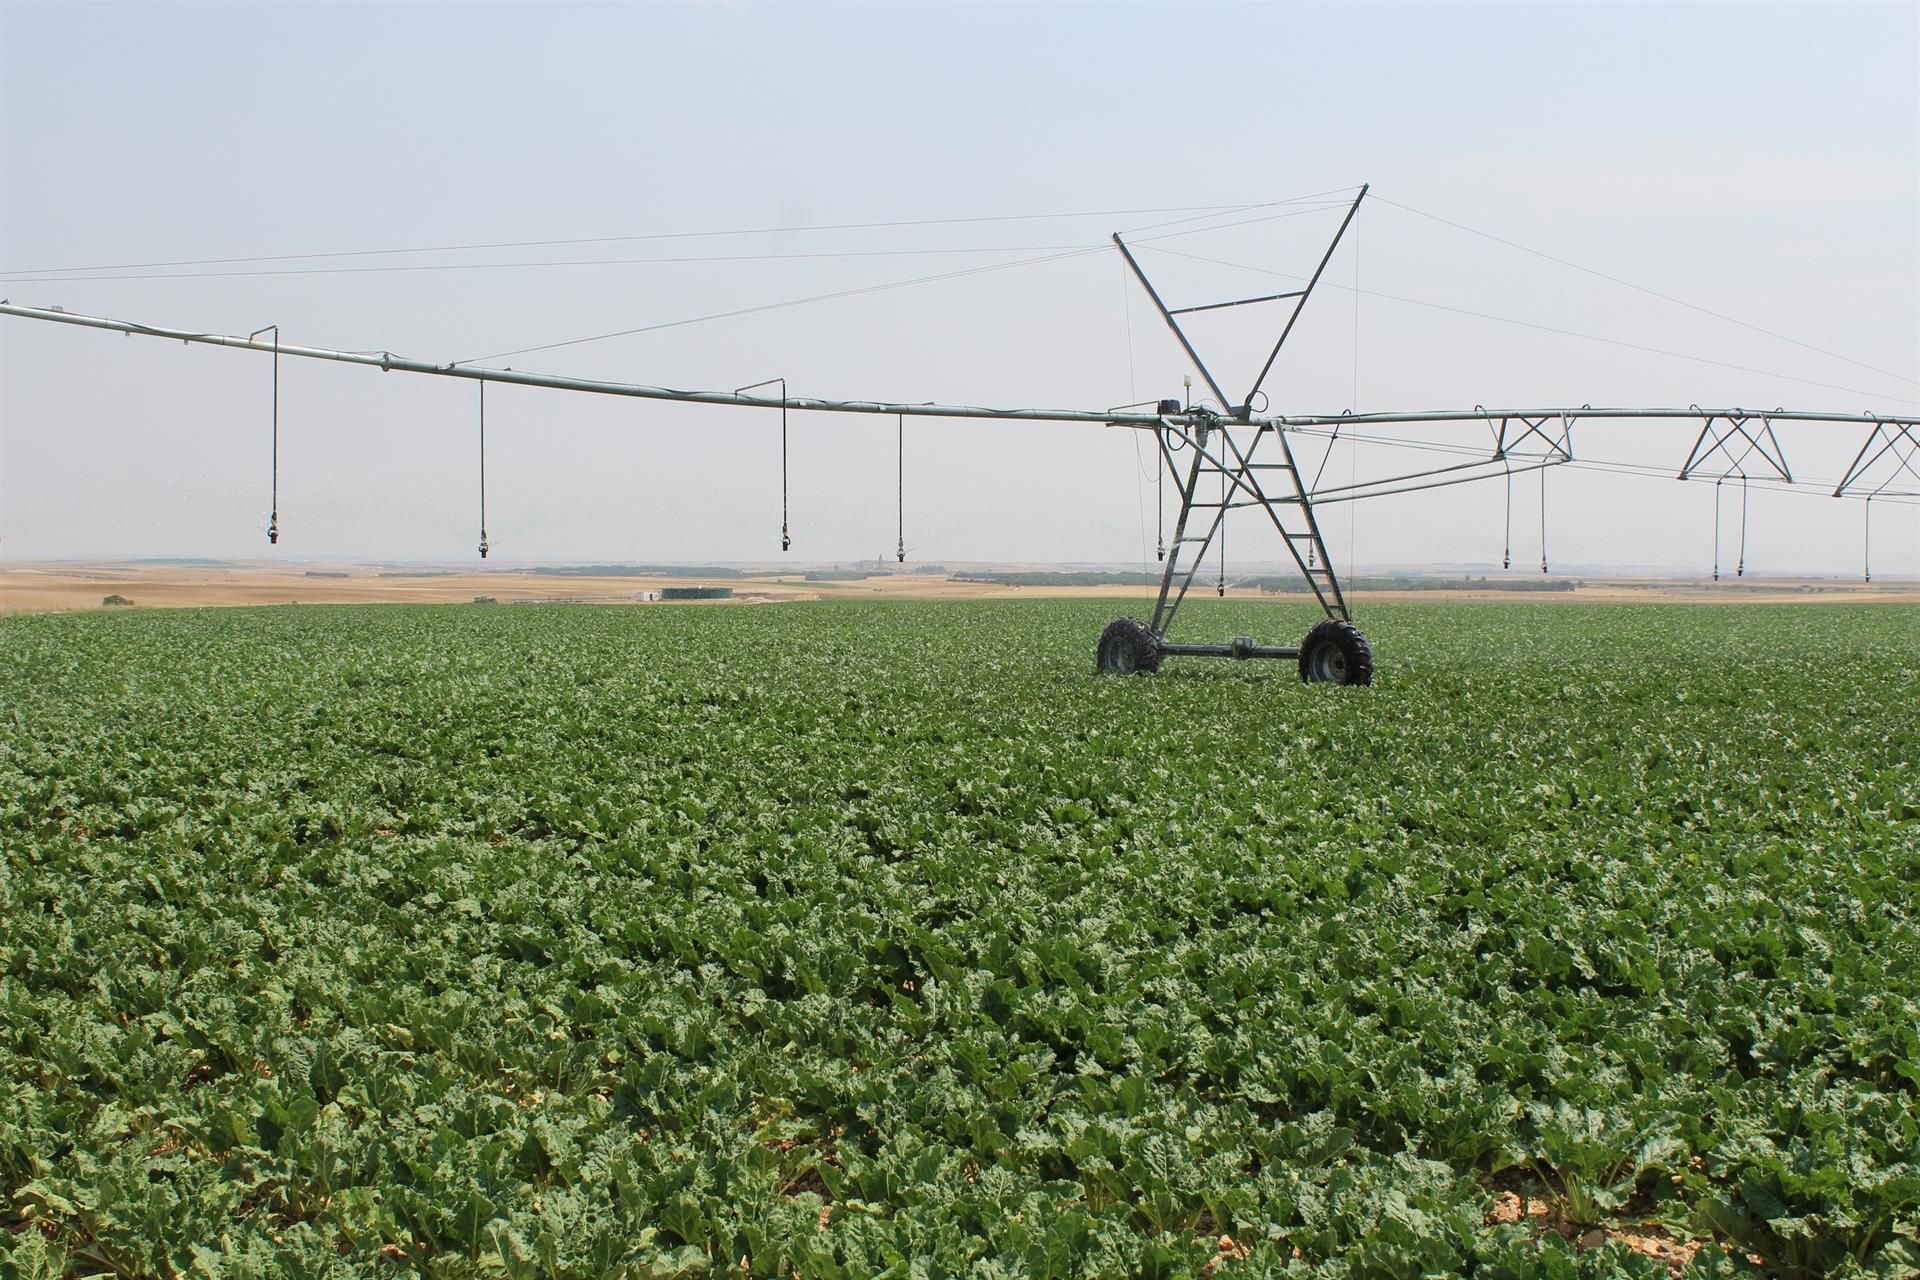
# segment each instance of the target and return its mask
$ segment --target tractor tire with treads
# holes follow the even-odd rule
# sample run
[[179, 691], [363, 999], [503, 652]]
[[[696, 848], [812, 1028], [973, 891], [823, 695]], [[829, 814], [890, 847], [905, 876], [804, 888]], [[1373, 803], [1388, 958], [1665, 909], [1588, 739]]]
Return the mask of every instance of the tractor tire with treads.
[[1331, 683], [1347, 685], [1369, 685], [1373, 674], [1373, 660], [1370, 647], [1363, 634], [1349, 621], [1326, 618], [1311, 629], [1302, 643], [1298, 660], [1301, 680], [1308, 683]]
[[1097, 652], [1097, 668], [1101, 673], [1114, 674], [1154, 673], [1159, 670], [1162, 658], [1158, 636], [1144, 623], [1132, 618], [1120, 618], [1109, 624], [1100, 637]]

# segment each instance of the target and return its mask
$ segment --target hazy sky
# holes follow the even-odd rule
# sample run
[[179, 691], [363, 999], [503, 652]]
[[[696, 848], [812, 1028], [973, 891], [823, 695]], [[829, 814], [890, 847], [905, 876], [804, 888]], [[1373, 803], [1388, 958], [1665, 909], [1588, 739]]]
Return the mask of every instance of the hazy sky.
[[[1920, 397], [1920, 9], [1913, 4], [1620, 6], [86, 5], [0, 4], [0, 296], [164, 325], [239, 333], [277, 322], [286, 341], [452, 360], [1038, 256], [1183, 216], [1139, 210], [1249, 205], [1373, 182], [1374, 189], [1269, 383], [1276, 412], [1575, 403], [1913, 411]], [[264, 357], [0, 318], [0, 556], [168, 555], [470, 559], [477, 536], [474, 386], [301, 361], [281, 364], [281, 545], [267, 548], [269, 365]], [[1184, 361], [1111, 250], [504, 359], [520, 368], [719, 390], [784, 374], [794, 395], [1098, 408], [1180, 392]], [[496, 388], [489, 393], [489, 532], [499, 560], [771, 560], [779, 557], [778, 415]], [[1151, 560], [1152, 461], [1130, 433], [1085, 426], [908, 422], [906, 539], [915, 560]], [[894, 422], [795, 414], [790, 471], [794, 559], [837, 560], [891, 552], [894, 541]], [[1560, 469], [1547, 482], [1551, 558], [1705, 569], [1712, 551], [1712, 487]], [[1342, 562], [1498, 562], [1507, 510], [1497, 484], [1338, 508], [1326, 521]], [[1339, 215], [1331, 210], [1166, 240], [1142, 259], [1176, 305], [1265, 292], [1310, 269]], [[1859, 572], [1861, 505], [1771, 492], [1752, 495], [1747, 558], [1757, 571]], [[1285, 314], [1247, 307], [1195, 325], [1203, 351], [1239, 384]], [[1693, 429], [1591, 426], [1575, 437], [1581, 456], [1678, 468]], [[1920, 505], [1874, 504], [1875, 576], [1920, 575]], [[1821, 348], [1827, 356], [1464, 233], [1399, 206], [1439, 215]], [[746, 234], [130, 269], [125, 264], [735, 231]], [[1835, 477], [1862, 433], [1817, 428], [1782, 433], [1797, 471]], [[1538, 567], [1540, 495], [1532, 479], [1515, 486], [1514, 555]], [[1247, 515], [1230, 539], [1230, 563], [1280, 554]], [[1397, 460], [1341, 449], [1328, 471], [1363, 475]], [[937, 220], [943, 224], [830, 231], [829, 225]]]

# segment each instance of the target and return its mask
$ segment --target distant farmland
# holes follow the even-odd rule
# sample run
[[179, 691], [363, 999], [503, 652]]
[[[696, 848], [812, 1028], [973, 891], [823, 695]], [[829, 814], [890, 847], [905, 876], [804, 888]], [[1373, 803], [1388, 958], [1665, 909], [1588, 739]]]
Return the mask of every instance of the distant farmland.
[[[0, 619], [0, 1211], [6, 1274], [871, 1275], [1328, 1275], [1910, 1272], [1920, 1261], [1920, 615], [1908, 606], [1376, 605], [1363, 616], [1381, 671], [1372, 689], [1302, 687], [1288, 665], [1173, 661], [1158, 678], [1096, 677], [1092, 646], [1112, 602], [797, 603], [781, 609], [363, 607], [113, 612]], [[1295, 640], [1312, 616], [1298, 601], [1206, 601], [1182, 621], [1194, 633]]]

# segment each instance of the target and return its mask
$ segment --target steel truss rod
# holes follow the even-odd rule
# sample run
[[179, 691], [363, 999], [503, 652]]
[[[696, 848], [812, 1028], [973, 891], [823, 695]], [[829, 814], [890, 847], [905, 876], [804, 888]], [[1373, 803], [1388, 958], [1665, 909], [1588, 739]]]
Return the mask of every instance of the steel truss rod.
[[[1262, 507], [1328, 617], [1348, 618], [1344, 595], [1332, 566], [1288, 440], [1268, 426], [1253, 426], [1253, 438], [1243, 450], [1231, 431], [1249, 425], [1218, 420], [1208, 426], [1192, 427], [1169, 420], [1159, 437], [1163, 465], [1174, 477], [1181, 502], [1173, 540], [1169, 545], [1151, 628], [1163, 637], [1197, 576], [1209, 546], [1221, 532], [1226, 511], [1248, 506]], [[1223, 488], [1246, 496], [1238, 502], [1224, 495], [1218, 503], [1197, 501], [1198, 486], [1206, 475], [1219, 475]], [[1268, 493], [1259, 479], [1262, 471], [1282, 471], [1290, 481], [1292, 493]], [[1272, 434], [1283, 454], [1283, 461], [1261, 464], [1253, 460], [1262, 440]], [[1194, 537], [1187, 533], [1194, 510], [1213, 511], [1204, 533]], [[1176, 455], [1183, 448], [1193, 453], [1183, 479]], [[1281, 516], [1284, 508], [1297, 508], [1300, 514], [1294, 528]], [[1224, 448], [1209, 449], [1209, 437], [1217, 435]], [[1182, 555], [1191, 557], [1183, 576], [1179, 573]], [[1300, 543], [1309, 545], [1303, 555]]]
[[[1496, 465], [1496, 460], [1480, 460], [1432, 470], [1376, 479], [1315, 490], [1310, 495], [1315, 505], [1355, 501], [1478, 482], [1504, 476], [1519, 475], [1566, 464], [1573, 459], [1557, 454], [1536, 459], [1521, 465]], [[1450, 474], [1469, 470], [1477, 473], [1464, 475]], [[1417, 480], [1427, 481], [1423, 483], [1402, 483]], [[1441, 479], [1427, 479], [1440, 476], [1450, 477]]]
[[1523, 445], [1531, 438], [1537, 438], [1551, 455], [1562, 461], [1573, 461], [1571, 438], [1574, 419], [1566, 416], [1560, 416], [1561, 430], [1558, 440], [1546, 431], [1547, 422], [1555, 420], [1551, 417], [1532, 418], [1523, 416], [1517, 418], [1524, 428], [1510, 442], [1508, 435], [1514, 417], [1502, 416], [1494, 436], [1494, 453], [1491, 461], [1500, 461], [1514, 455], [1514, 450]]
[[173, 329], [44, 308], [25, 307], [0, 300], [0, 314], [129, 334], [341, 363], [408, 373], [660, 401], [765, 408], [773, 405], [798, 411], [877, 414], [938, 418], [1076, 423], [1150, 429], [1164, 421], [1190, 421], [1188, 414], [1165, 420], [1160, 414], [1035, 408], [1001, 409], [977, 406], [786, 397], [776, 398], [712, 391], [695, 391], [453, 363], [438, 363], [405, 358], [389, 352], [357, 352], [263, 342], [246, 337]]
[[[1583, 458], [1554, 464], [1639, 479], [1676, 479], [1671, 469], [1648, 465]], [[1470, 447], [1355, 433], [1338, 437], [1356, 444], [1467, 456], [1475, 451]], [[1830, 479], [1802, 478], [1792, 483], [1758, 474], [1747, 478], [1754, 489], [1786, 493], [1800, 492], [1805, 497], [1816, 483], [1823, 492], [1834, 482]], [[1876, 497], [1903, 506], [1920, 507], [1920, 489], [1894, 489], [1891, 484], [1901, 476], [1897, 470], [1874, 492]], [[1825, 492], [1825, 496], [1859, 500], [1865, 497], [1860, 485], [1854, 484], [1844, 493]], [[1711, 484], [1722, 477], [1696, 474], [1689, 482]], [[1316, 429], [1295, 428], [1295, 434], [1333, 437]], [[1321, 489], [1309, 489], [1315, 501], [1320, 501]], [[1499, 478], [1503, 473], [1497, 470], [1489, 473], [1487, 479]], [[1442, 474], [1446, 468], [1435, 468], [1430, 474]], [[1527, 455], [1537, 459], [1543, 455]]]
[[[1317, 477], [1307, 493], [1313, 502], [1345, 502], [1416, 492], [1501, 477], [1510, 477], [1574, 461], [1572, 438], [1573, 418], [1534, 415], [1489, 417], [1487, 422], [1492, 438], [1492, 453], [1486, 458], [1387, 476], [1378, 476], [1341, 485], [1319, 486]], [[1531, 441], [1537, 441], [1542, 451], [1523, 453], [1517, 451]], [[1561, 425], [1557, 436], [1547, 429], [1556, 420]], [[1329, 442], [1329, 453], [1339, 432], [1337, 426]]]
[[[1274, 526], [1283, 536], [1283, 543], [1329, 618], [1351, 620], [1331, 555], [1325, 544], [1313, 503], [1299, 472], [1297, 461], [1285, 432], [1264, 428], [1271, 431], [1284, 455], [1286, 472], [1291, 480], [1306, 528], [1303, 534], [1290, 533], [1281, 522], [1277, 510], [1269, 503], [1268, 512]], [[1298, 541], [1307, 541], [1309, 548], [1308, 556], [1302, 557]]]
[[1869, 491], [1868, 497], [1887, 495], [1920, 496], [1920, 486], [1913, 489], [1895, 489], [1891, 487], [1904, 471], [1920, 483], [1920, 470], [1915, 464], [1920, 458], [1920, 437], [1912, 423], [1881, 419], [1877, 423], [1832, 495], [1836, 497], [1849, 496], [1849, 489], [1865, 488], [1865, 476], [1884, 458], [1891, 457], [1896, 464], [1884, 482]]
[[[1702, 429], [1677, 477], [1686, 481], [1702, 470], [1718, 454], [1726, 470], [1717, 474], [1746, 478], [1745, 464], [1748, 458], [1756, 455], [1787, 483], [1794, 481], [1768, 416], [1760, 415], [1761, 426], [1757, 431], [1749, 427], [1750, 417], [1741, 416], [1737, 410], [1731, 415], [1704, 415]], [[1716, 428], [1717, 421], [1725, 421], [1725, 427]], [[1734, 449], [1744, 444], [1736, 457]]]
[[[1492, 419], [1534, 420], [1561, 419], [1570, 423], [1588, 420], [1681, 420], [1702, 421], [1707, 418], [1752, 418], [1762, 416], [1739, 408], [1660, 407], [1642, 408], [1581, 406], [1575, 407], [1451, 410], [1329, 414], [1321, 415], [1270, 415], [1252, 420], [1286, 428], [1482, 422]], [[1920, 427], [1920, 416], [1827, 413], [1799, 410], [1775, 409], [1763, 415], [1771, 422], [1787, 421], [1845, 423], [1873, 427], [1879, 425]]]
[[[1117, 232], [1110, 237], [1120, 251], [1127, 265], [1142, 286], [1191, 361], [1215, 396], [1217, 404], [1222, 412], [1235, 412], [1235, 408], [1207, 367], [1174, 317], [1175, 313], [1169, 310], [1127, 246]], [[1245, 417], [1243, 405], [1236, 416]]]
[[[1897, 464], [1874, 494], [1920, 497], [1920, 486], [1911, 490], [1891, 488], [1904, 472], [1920, 482], [1920, 419], [1869, 414], [1851, 415], [1780, 409], [1754, 414], [1742, 409], [1598, 408], [1586, 404], [1577, 409], [1456, 411], [1290, 416], [1267, 419], [1287, 430], [1314, 431], [1331, 426], [1334, 438], [1357, 422], [1381, 425], [1486, 423], [1493, 435], [1492, 464], [1521, 459], [1553, 465], [1573, 462], [1572, 430], [1582, 420], [1697, 421], [1701, 427], [1677, 476], [1682, 480], [1729, 478], [1794, 486], [1795, 480], [1773, 426], [1779, 421], [1867, 425], [1872, 429], [1846, 477], [1834, 491], [1834, 497], [1855, 496], [1865, 488], [1864, 475], [1887, 457]], [[1464, 474], [1486, 463], [1463, 463], [1309, 492], [1314, 501], [1344, 501], [1412, 492], [1493, 477], [1505, 471]], [[1367, 443], [1419, 447], [1411, 440], [1401, 442], [1373, 437]], [[1516, 450], [1535, 440], [1546, 452]], [[1756, 457], [1765, 467], [1748, 468]]]
[[1223, 302], [1173, 309], [1169, 314], [1178, 315], [1225, 309], [1271, 301], [1290, 299], [1305, 296], [1305, 290], [1300, 290], [1253, 297]]
[[1370, 186], [1363, 184], [1323, 256], [1305, 287], [1288, 321], [1247, 394], [1246, 403], [1250, 405], [1254, 396], [1258, 393], [1312, 293], [1368, 192]]

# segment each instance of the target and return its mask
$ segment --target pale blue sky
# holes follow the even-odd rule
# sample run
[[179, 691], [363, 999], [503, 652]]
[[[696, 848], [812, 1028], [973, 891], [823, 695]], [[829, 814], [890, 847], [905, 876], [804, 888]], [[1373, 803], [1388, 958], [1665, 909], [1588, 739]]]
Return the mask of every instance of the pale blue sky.
[[[1365, 209], [1276, 374], [1275, 408], [1307, 412], [1484, 403], [1732, 403], [1894, 411], [1920, 401], [1920, 23], [1915, 6], [1575, 6], [46, 5], [0, 4], [0, 268], [0, 295], [163, 324], [242, 332], [277, 320], [289, 341], [457, 358], [1025, 256], [1024, 246], [1093, 243], [1150, 215], [819, 234], [820, 224], [1259, 202], [1371, 181], [1379, 195], [1560, 255], [1900, 375], [1871, 372], [1555, 267], [1377, 202]], [[0, 321], [0, 555], [264, 554], [266, 366], [262, 359]], [[529, 356], [525, 367], [717, 389], [785, 373], [795, 394], [1101, 406], [1178, 391], [1183, 362], [1111, 255], [1096, 255]], [[773, 416], [504, 391], [490, 397], [490, 532], [501, 559], [771, 559], [779, 553]], [[282, 556], [466, 558], [473, 543], [472, 388], [308, 364], [283, 368]], [[909, 541], [919, 559], [1138, 560], [1153, 523], [1129, 437], [1093, 428], [908, 424]], [[1008, 253], [528, 269], [29, 282], [27, 268], [765, 227], [789, 233], [450, 255], [249, 264], [193, 271], [1008, 246]], [[792, 554], [827, 561], [892, 549], [892, 423], [795, 418]], [[1561, 472], [1552, 479], [1555, 559], [1704, 567], [1711, 543], [1707, 489]], [[1330, 531], [1360, 562], [1498, 559], [1501, 494], [1486, 488], [1367, 505]], [[1858, 506], [1767, 494], [1749, 539], [1756, 567], [1854, 572], [1860, 541]], [[1283, 271], [1308, 271], [1332, 222], [1302, 217], [1179, 242], [1194, 252]], [[1355, 265], [1361, 287], [1769, 371], [1682, 361], [1362, 295], [1355, 324]], [[1272, 279], [1161, 256], [1147, 264], [1185, 301], [1260, 291]], [[1583, 453], [1678, 466], [1685, 429], [1593, 428]], [[1920, 574], [1920, 511], [1889, 507], [1875, 532], [1878, 569]], [[1272, 330], [1236, 315], [1205, 331], [1224, 364], [1248, 360]], [[1830, 475], [1858, 445], [1830, 434], [1789, 440], [1803, 471]]]

